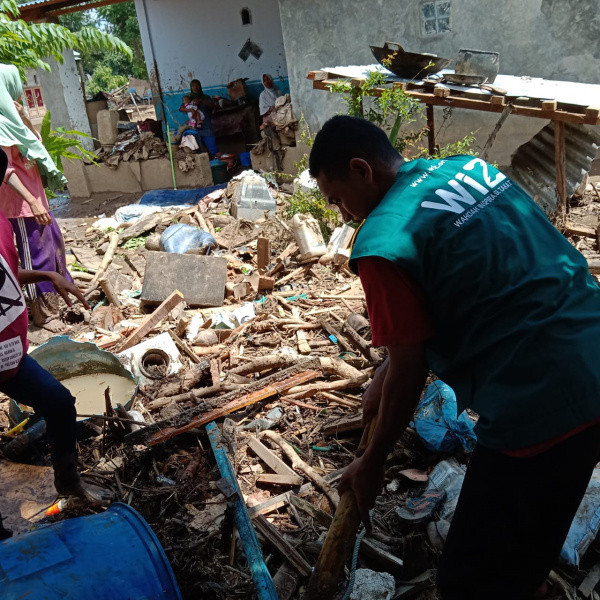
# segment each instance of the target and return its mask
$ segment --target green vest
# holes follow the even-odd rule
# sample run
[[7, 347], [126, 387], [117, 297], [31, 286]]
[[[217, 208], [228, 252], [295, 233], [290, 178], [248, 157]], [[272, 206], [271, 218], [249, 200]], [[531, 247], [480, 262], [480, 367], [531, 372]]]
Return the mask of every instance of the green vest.
[[351, 256], [351, 266], [356, 272], [356, 259], [374, 255], [390, 260], [411, 275], [422, 286], [436, 335], [425, 343], [430, 369], [456, 391], [459, 412], [468, 407], [480, 415], [476, 429], [479, 441], [489, 448], [504, 450], [526, 447], [556, 437], [600, 416], [600, 289], [588, 271], [586, 259], [556, 230], [532, 199], [511, 180], [483, 160], [466, 155], [437, 160], [418, 159], [401, 165], [394, 184], [357, 233]]

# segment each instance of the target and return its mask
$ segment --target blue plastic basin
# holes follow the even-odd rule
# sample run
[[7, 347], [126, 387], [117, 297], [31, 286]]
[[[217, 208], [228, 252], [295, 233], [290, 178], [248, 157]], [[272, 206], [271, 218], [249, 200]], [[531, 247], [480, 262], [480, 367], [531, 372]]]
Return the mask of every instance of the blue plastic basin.
[[157, 538], [145, 520], [133, 509], [126, 504], [116, 503], [103, 513], [70, 519], [20, 535], [0, 543], [0, 597], [4, 600], [17, 600], [23, 598], [43, 600], [181, 600], [181, 595], [169, 562]]

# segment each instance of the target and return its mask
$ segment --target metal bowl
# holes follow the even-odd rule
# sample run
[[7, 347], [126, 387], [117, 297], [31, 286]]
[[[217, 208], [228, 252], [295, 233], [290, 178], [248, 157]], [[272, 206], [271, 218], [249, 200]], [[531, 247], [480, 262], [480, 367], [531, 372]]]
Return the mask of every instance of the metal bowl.
[[[429, 74], [436, 73], [443, 69], [451, 63], [451, 59], [440, 57], [434, 54], [405, 52], [403, 48], [399, 44], [390, 42], [385, 42], [384, 47], [370, 46], [372, 52], [377, 61], [399, 77], [412, 79], [413, 78], [422, 78]], [[390, 59], [390, 64], [383, 64]]]

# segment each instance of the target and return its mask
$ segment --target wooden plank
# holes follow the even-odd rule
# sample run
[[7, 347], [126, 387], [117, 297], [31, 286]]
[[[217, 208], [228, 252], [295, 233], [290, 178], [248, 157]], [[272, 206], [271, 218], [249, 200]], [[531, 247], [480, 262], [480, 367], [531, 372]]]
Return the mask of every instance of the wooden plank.
[[428, 152], [431, 157], [436, 153], [435, 138], [435, 131], [434, 108], [432, 105], [427, 105], [426, 114], [427, 118], [428, 138]]
[[170, 312], [185, 300], [183, 294], [176, 289], [172, 294], [161, 303], [153, 313], [149, 315], [125, 341], [120, 347], [118, 353], [134, 346], [140, 342], [149, 332], [157, 326], [160, 321], [167, 317]]
[[565, 235], [577, 235], [577, 236], [594, 238], [595, 239], [597, 235], [596, 228], [577, 224], [571, 222], [567, 220], [565, 227]]
[[291, 486], [297, 486], [302, 484], [302, 478], [296, 475], [293, 476], [277, 474], [268, 473], [264, 473], [257, 476], [256, 481], [259, 483], [276, 485]]
[[600, 107], [598, 107], [588, 106], [585, 110], [585, 114], [587, 118], [594, 119], [595, 119], [597, 122], [600, 117]]
[[596, 275], [600, 275], [600, 259], [587, 259], [589, 272], [592, 274]]
[[257, 265], [259, 273], [263, 274], [265, 273], [270, 261], [271, 251], [271, 247], [270, 240], [265, 237], [258, 237], [257, 242]]
[[558, 196], [558, 209], [565, 215], [567, 211], [566, 166], [565, 133], [565, 126], [563, 122], [554, 121], [555, 162], [556, 176], [556, 188]]
[[[346, 418], [342, 419], [331, 424], [325, 425], [322, 430], [324, 436], [335, 435], [346, 432], [359, 430], [363, 428], [362, 419], [362, 413]], [[599, 273], [600, 271], [600, 260], [599, 262]]]
[[[431, 93], [407, 89], [406, 94], [425, 104], [449, 107], [500, 113], [503, 109], [503, 104], [492, 104], [490, 100], [484, 100], [453, 96], [446, 98], [440, 98]], [[598, 125], [598, 117], [594, 116], [594, 111], [587, 115], [585, 112], [577, 113], [561, 110], [551, 111], [536, 107], [522, 106], [515, 103], [511, 114], [564, 122]], [[318, 89], [330, 91], [336, 80], [329, 79], [324, 81], [313, 81], [313, 89]], [[374, 88], [370, 96], [380, 96], [385, 88]]]
[[201, 426], [227, 415], [240, 409], [280, 393], [294, 386], [311, 381], [321, 375], [318, 371], [310, 370], [298, 374], [280, 382], [274, 383], [254, 392], [242, 396], [242, 397], [232, 401], [219, 408], [203, 413], [192, 419], [185, 425], [178, 427], [168, 427], [157, 432], [150, 436], [146, 445], [152, 446], [164, 442], [190, 430]]
[[302, 575], [306, 577], [310, 575], [312, 571], [312, 567], [299, 553], [280, 533], [263, 515], [258, 515], [253, 521], [254, 528], [273, 545], [277, 548], [287, 561]]
[[248, 440], [248, 445], [251, 450], [277, 474], [284, 475], [298, 479], [298, 485], [302, 483], [302, 478], [275, 454], [260, 441], [253, 436]]
[[506, 100], [505, 96], [492, 95], [490, 102], [492, 105], [497, 106], [495, 105], [503, 106], [506, 104]]
[[543, 100], [541, 104], [543, 110], [549, 110], [556, 111], [557, 109], [557, 104], [558, 104], [556, 100]]

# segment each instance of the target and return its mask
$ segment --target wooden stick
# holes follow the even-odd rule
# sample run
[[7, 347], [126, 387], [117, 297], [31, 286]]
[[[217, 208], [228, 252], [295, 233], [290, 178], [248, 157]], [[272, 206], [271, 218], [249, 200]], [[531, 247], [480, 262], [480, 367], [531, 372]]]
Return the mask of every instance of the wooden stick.
[[109, 303], [117, 307], [121, 307], [121, 303], [116, 292], [113, 287], [109, 280], [104, 276], [99, 279], [98, 283], [100, 287], [104, 293]]
[[292, 395], [303, 394], [304, 397], [320, 392], [324, 392], [348, 389], [359, 387], [369, 379], [369, 374], [365, 371], [358, 378], [341, 380], [330, 382], [317, 382], [313, 384], [301, 386], [298, 386], [287, 391], [287, 395]]
[[119, 235], [115, 232], [111, 232], [109, 235], [109, 245], [97, 271], [90, 283], [90, 285], [84, 294], [87, 299], [96, 288], [100, 278], [104, 275], [113, 258], [119, 242]]
[[314, 379], [321, 374], [317, 371], [310, 370], [300, 373], [281, 382], [271, 384], [260, 390], [245, 395], [238, 399], [228, 403], [221, 407], [200, 415], [193, 419], [185, 425], [178, 427], [168, 427], [151, 435], [148, 441], [149, 446], [164, 442], [190, 430], [199, 427], [252, 404], [278, 394], [300, 383], [303, 383]]
[[267, 370], [274, 369], [284, 368], [289, 366], [295, 362], [294, 358], [288, 356], [278, 355], [266, 355], [234, 368], [228, 370], [228, 374], [242, 375], [243, 376]]
[[171, 311], [181, 303], [185, 301], [182, 293], [176, 290], [160, 304], [158, 308], [141, 323], [138, 327], [125, 341], [119, 348], [120, 352], [138, 344], [152, 329], [157, 326], [159, 322], [166, 318]]
[[269, 264], [271, 253], [271, 245], [269, 239], [261, 236], [257, 240], [257, 265], [259, 273], [264, 274]]
[[298, 456], [290, 444], [288, 444], [282, 436], [272, 431], [266, 431], [261, 434], [261, 438], [267, 438], [278, 445], [291, 462], [293, 469], [303, 472], [308, 477], [324, 492], [336, 507], [340, 500], [337, 490], [333, 487], [309, 465]]
[[[337, 507], [333, 521], [329, 529], [312, 576], [309, 581], [306, 597], [306, 600], [331, 599], [341, 578], [344, 566], [354, 546], [357, 532], [360, 522], [360, 517], [354, 494], [350, 489], [343, 494]], [[375, 421], [372, 421], [366, 434], [361, 442], [362, 450], [368, 444], [375, 428]]]
[[306, 577], [313, 571], [310, 565], [289, 542], [287, 542], [275, 527], [270, 523], [266, 519], [263, 515], [258, 515], [253, 521], [254, 527], [274, 546], [279, 550], [286, 560], [290, 562], [298, 571], [302, 575]]
[[566, 173], [565, 135], [565, 126], [564, 122], [554, 121], [555, 160], [556, 176], [556, 186], [559, 202], [559, 210], [562, 214], [566, 214], [568, 208], [567, 204]]
[[248, 445], [251, 450], [277, 474], [290, 476], [296, 480], [295, 485], [300, 485], [302, 482], [302, 478], [296, 474], [293, 470], [268, 448], [255, 437], [251, 436], [248, 441]]

